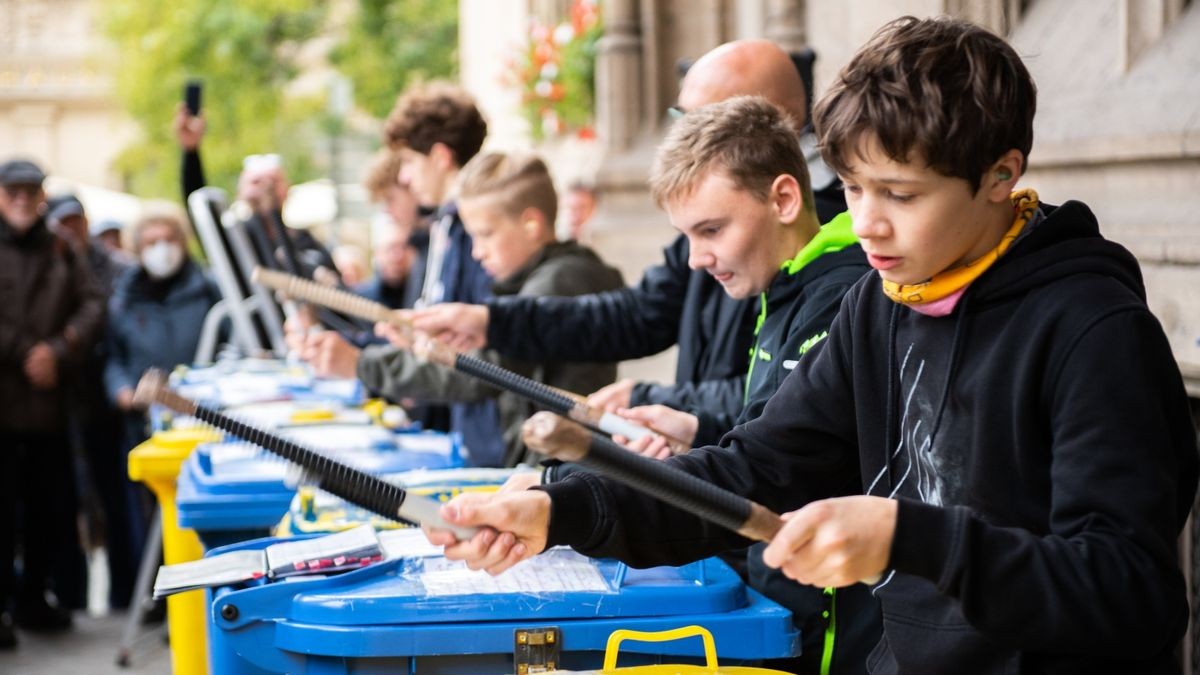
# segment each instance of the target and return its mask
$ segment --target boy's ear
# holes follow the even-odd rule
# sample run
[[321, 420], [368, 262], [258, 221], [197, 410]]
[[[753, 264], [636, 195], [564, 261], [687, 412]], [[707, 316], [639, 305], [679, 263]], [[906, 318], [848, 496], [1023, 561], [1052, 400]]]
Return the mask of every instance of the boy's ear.
[[1003, 155], [991, 166], [981, 182], [981, 188], [987, 192], [988, 200], [997, 203], [1007, 201], [1020, 178], [1024, 168], [1024, 156], [1019, 150], [1011, 149]]
[[543, 237], [549, 228], [547, 222], [547, 218], [540, 210], [533, 207], [528, 207], [521, 212], [519, 220], [520, 224], [527, 236], [534, 239], [538, 239]]
[[775, 178], [771, 186], [770, 199], [777, 215], [781, 223], [789, 224], [795, 221], [804, 206], [803, 195], [797, 179], [789, 174], [781, 174]]
[[431, 146], [429, 154], [436, 167], [444, 171], [448, 171], [457, 167], [457, 165], [454, 153], [448, 146], [440, 142], [436, 142]]

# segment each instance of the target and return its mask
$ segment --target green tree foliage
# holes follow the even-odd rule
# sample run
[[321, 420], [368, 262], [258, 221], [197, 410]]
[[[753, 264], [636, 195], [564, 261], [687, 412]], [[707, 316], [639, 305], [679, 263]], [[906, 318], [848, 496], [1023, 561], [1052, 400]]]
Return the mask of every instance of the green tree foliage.
[[453, 77], [457, 72], [458, 58], [457, 50], [458, 3], [445, 0], [358, 0], [358, 9], [333, 55], [333, 62], [353, 83], [355, 104], [375, 117], [382, 118], [391, 110], [399, 93], [409, 84], [416, 81]]
[[283, 154], [292, 180], [304, 180], [313, 173], [309, 139], [316, 133], [304, 126], [319, 120], [324, 101], [283, 96], [284, 87], [295, 76], [295, 55], [300, 44], [318, 35], [325, 18], [324, 3], [319, 0], [102, 0], [100, 6], [104, 28], [115, 44], [117, 61], [114, 69], [118, 96], [139, 126], [142, 135], [118, 157], [118, 167], [128, 178], [128, 188], [137, 195], [177, 198], [179, 187], [179, 152], [170, 127], [187, 78], [199, 77], [204, 81], [203, 112], [209, 126], [201, 150], [209, 183], [233, 189], [243, 156], [267, 151]]

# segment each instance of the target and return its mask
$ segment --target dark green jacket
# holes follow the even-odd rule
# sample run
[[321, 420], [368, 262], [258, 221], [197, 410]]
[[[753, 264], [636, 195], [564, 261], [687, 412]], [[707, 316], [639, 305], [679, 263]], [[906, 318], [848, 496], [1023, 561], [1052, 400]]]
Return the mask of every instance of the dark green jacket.
[[[511, 466], [529, 459], [520, 438], [520, 426], [536, 409], [521, 398], [499, 390], [472, 377], [420, 359], [408, 351], [385, 345], [364, 348], [358, 364], [358, 375], [367, 387], [393, 398], [410, 397], [432, 402], [467, 402], [494, 399], [497, 403], [499, 428], [505, 440], [503, 457], [470, 456], [470, 464], [480, 466]], [[549, 245], [512, 278], [494, 283], [493, 291], [496, 296], [514, 295], [531, 297], [584, 295], [621, 287], [624, 283], [619, 271], [605, 264], [592, 250], [572, 242], [557, 242]], [[534, 363], [503, 357], [489, 348], [474, 355], [554, 387], [586, 395], [614, 381], [617, 363], [548, 361]]]

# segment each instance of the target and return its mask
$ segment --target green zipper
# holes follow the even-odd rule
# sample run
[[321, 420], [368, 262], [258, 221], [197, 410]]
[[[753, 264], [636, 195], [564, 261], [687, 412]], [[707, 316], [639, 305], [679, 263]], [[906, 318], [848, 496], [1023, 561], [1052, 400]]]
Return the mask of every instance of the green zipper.
[[820, 670], [821, 675], [829, 675], [833, 660], [836, 635], [836, 588], [825, 588], [822, 594], [829, 599], [829, 609], [823, 612], [823, 617], [828, 620], [824, 631], [824, 640]]
[[[779, 268], [790, 276], [798, 273], [808, 264], [825, 254], [839, 251], [859, 242], [852, 231], [852, 222], [848, 211], [840, 214], [821, 227], [815, 236], [790, 259], [783, 262]], [[760, 309], [754, 330], [755, 342], [749, 353], [750, 361], [743, 393], [743, 407], [748, 404], [749, 393], [755, 364], [761, 355], [764, 360], [770, 361], [770, 355], [760, 349], [760, 333], [767, 317], [767, 291], [760, 293]]]

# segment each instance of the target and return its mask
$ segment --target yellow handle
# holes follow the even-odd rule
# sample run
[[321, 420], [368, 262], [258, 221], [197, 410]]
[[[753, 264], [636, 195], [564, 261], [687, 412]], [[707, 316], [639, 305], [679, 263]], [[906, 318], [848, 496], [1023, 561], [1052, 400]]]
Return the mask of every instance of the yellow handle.
[[645, 642], [663, 642], [698, 636], [702, 638], [704, 645], [706, 668], [715, 671], [718, 667], [715, 643], [710, 631], [700, 625], [692, 625], [664, 631], [648, 632], [620, 629], [613, 632], [608, 639], [603, 667], [605, 672], [616, 668], [620, 643], [627, 639]]

